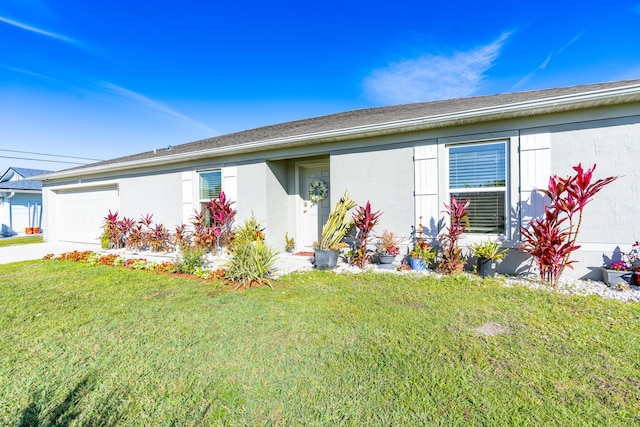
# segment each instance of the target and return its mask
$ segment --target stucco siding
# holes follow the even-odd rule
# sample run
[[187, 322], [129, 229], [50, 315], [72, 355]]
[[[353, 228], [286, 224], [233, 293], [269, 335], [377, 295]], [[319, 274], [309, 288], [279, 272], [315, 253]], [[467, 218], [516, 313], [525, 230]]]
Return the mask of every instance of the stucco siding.
[[373, 210], [379, 210], [383, 212], [375, 232], [380, 232], [387, 229], [405, 238], [409, 237], [414, 219], [414, 204], [413, 147], [408, 147], [395, 148], [387, 147], [374, 150], [362, 150], [332, 154], [330, 162], [330, 172], [332, 185], [331, 196], [333, 201], [337, 200], [346, 188], [356, 204], [365, 205], [368, 200]]
[[258, 221], [265, 221], [267, 217], [266, 188], [266, 165], [265, 161], [254, 162], [242, 164], [237, 166], [237, 191], [238, 196], [236, 208], [237, 208], [237, 215], [236, 224], [241, 224], [253, 214]]
[[120, 216], [130, 217], [136, 220], [147, 214], [152, 214], [154, 224], [164, 224], [170, 231], [183, 222], [183, 199], [182, 195], [183, 187], [182, 172], [172, 172], [170, 173], [159, 173], [146, 176], [140, 176], [124, 178], [120, 181], [119, 189], [120, 205]]
[[640, 171], [637, 166], [637, 159], [640, 159], [640, 116], [591, 122], [554, 128], [551, 133], [552, 172], [561, 176], [566, 176], [573, 172], [572, 167], [581, 162], [584, 168], [597, 164], [593, 180], [610, 176], [621, 177], [596, 195], [591, 203], [586, 206], [578, 240], [582, 247], [576, 257], [581, 261], [575, 264], [576, 272], [568, 272], [567, 276], [599, 278], [599, 272], [596, 267], [602, 266], [604, 257], [610, 257], [617, 247], [626, 252], [635, 240], [640, 239], [640, 209], [637, 204], [640, 191], [637, 184], [640, 180]]
[[268, 244], [284, 251], [285, 239], [285, 233], [289, 232], [289, 224], [290, 220], [288, 214], [288, 189], [289, 185], [288, 178], [288, 169], [286, 161], [272, 161], [266, 163], [266, 209], [267, 213], [265, 218], [267, 227], [266, 234]]

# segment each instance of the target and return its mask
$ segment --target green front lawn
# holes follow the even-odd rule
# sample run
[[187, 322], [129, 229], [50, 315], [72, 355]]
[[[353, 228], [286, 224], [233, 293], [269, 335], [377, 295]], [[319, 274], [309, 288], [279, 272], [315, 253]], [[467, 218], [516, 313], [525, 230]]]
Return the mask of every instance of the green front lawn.
[[32, 236], [15, 237], [9, 238], [4, 238], [0, 239], [0, 247], [28, 244], [41, 243], [43, 242], [43, 235], [34, 235]]
[[[263, 288], [232, 293], [210, 284], [154, 273], [66, 262], [41, 261], [0, 265], [0, 425], [335, 425], [369, 426], [374, 425], [637, 425], [640, 421], [640, 305], [590, 297], [570, 297], [551, 292], [502, 287], [498, 282], [461, 276], [442, 279], [366, 274], [352, 276], [321, 272], [288, 275], [276, 282], [274, 290]], [[493, 336], [480, 333], [474, 329], [495, 321], [506, 333]]]

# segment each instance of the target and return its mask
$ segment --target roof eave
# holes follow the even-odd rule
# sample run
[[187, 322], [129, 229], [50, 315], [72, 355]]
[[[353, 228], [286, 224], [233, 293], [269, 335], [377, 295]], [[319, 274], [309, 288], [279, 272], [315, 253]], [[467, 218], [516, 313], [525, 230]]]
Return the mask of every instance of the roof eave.
[[0, 193], [14, 193], [35, 194], [41, 194], [42, 190], [25, 189], [11, 188], [0, 188]]
[[522, 102], [430, 116], [334, 130], [251, 142], [225, 147], [221, 147], [153, 158], [105, 165], [91, 166], [81, 169], [56, 172], [30, 178], [43, 181], [47, 181], [102, 173], [128, 170], [137, 168], [158, 166], [199, 159], [203, 157], [217, 157], [235, 154], [240, 154], [326, 142], [332, 142], [393, 134], [404, 132], [412, 132], [491, 121], [570, 111], [609, 105], [621, 104], [640, 101], [640, 84], [629, 86]]

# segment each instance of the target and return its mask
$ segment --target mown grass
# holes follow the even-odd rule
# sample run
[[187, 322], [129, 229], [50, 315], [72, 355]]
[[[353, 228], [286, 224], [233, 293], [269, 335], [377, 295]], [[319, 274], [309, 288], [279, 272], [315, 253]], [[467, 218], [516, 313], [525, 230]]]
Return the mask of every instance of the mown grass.
[[4, 238], [0, 239], [0, 247], [3, 247], [15, 245], [22, 245], [26, 244], [43, 243], [43, 235], [35, 235], [33, 236], [16, 237], [10, 238]]
[[[499, 282], [460, 276], [441, 279], [369, 274], [348, 276], [319, 271], [288, 275], [276, 282], [274, 291], [267, 288], [232, 293], [205, 283], [146, 272], [70, 263], [40, 261], [0, 265], [0, 424], [13, 425], [557, 425], [637, 425], [640, 421], [640, 305], [590, 297], [573, 297], [521, 287], [505, 288]], [[474, 330], [491, 321], [509, 328], [507, 333], [489, 337]]]

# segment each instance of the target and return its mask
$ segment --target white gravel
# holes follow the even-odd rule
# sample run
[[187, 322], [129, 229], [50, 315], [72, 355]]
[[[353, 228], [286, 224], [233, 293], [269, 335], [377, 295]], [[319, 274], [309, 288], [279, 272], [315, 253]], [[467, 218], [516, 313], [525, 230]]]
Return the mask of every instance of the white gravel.
[[[558, 286], [555, 288], [541, 284], [537, 276], [532, 277], [518, 276], [510, 276], [498, 275], [497, 277], [504, 279], [504, 285], [508, 287], [519, 285], [539, 290], [553, 292], [558, 292], [570, 295], [579, 295], [583, 296], [592, 295], [628, 302], [640, 302], [640, 286], [630, 285], [626, 290], [619, 290], [614, 287], [610, 287], [603, 282], [591, 280], [560, 280]], [[369, 264], [362, 270], [354, 266], [344, 263], [340, 263], [333, 271], [339, 274], [356, 274], [366, 272], [389, 274], [431, 275], [439, 277], [442, 276], [434, 271], [430, 270], [419, 272], [420, 271], [406, 270], [402, 271], [391, 269], [379, 269], [374, 264]]]
[[[526, 276], [510, 276], [498, 275], [504, 279], [505, 286], [510, 287], [518, 285], [525, 286], [543, 291], [558, 292], [570, 295], [594, 295], [606, 298], [616, 299], [622, 301], [640, 302], [640, 286], [630, 285], [628, 289], [622, 290], [607, 286], [604, 282], [591, 280], [561, 280], [556, 289], [541, 284], [537, 275]], [[369, 264], [363, 269], [340, 261], [332, 271], [338, 274], [357, 274], [367, 272], [386, 274], [419, 275], [429, 275], [441, 277], [439, 273], [432, 270], [421, 271], [389, 269], [380, 269], [374, 264]], [[122, 253], [123, 250], [119, 250], [121, 255], [130, 255], [145, 256], [151, 260], [166, 260], [175, 254], [131, 253]], [[313, 265], [303, 261], [288, 267], [284, 273], [295, 271], [306, 271], [314, 269]], [[208, 265], [218, 265], [223, 258], [208, 258]], [[399, 263], [394, 262], [395, 268], [399, 267]]]

